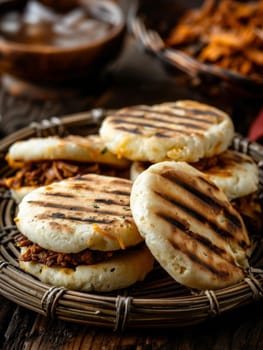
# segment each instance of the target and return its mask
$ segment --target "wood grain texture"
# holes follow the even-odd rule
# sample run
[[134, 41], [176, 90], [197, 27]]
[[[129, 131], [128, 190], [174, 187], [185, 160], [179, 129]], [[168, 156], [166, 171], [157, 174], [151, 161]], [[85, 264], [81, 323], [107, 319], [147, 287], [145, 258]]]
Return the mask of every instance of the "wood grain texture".
[[[168, 350], [172, 349], [185, 350], [250, 350], [263, 349], [263, 319], [262, 317], [263, 307], [262, 303], [252, 305], [205, 322], [196, 326], [184, 328], [179, 328], [171, 330], [166, 330], [164, 324], [162, 329], [153, 331], [149, 330], [140, 332], [132, 332], [116, 333], [110, 330], [69, 323], [58, 320], [49, 320], [44, 317], [14, 305], [1, 298], [1, 303], [0, 324], [2, 325], [6, 322], [7, 326], [3, 332], [1, 339], [4, 339], [1, 350], [45, 350], [49, 349], [64, 350], [161, 350]], [[13, 311], [9, 313], [10, 320], [6, 319], [6, 313], [1, 310], [6, 309], [5, 305], [8, 305]]]
[[12, 317], [13, 311], [16, 305], [8, 301], [1, 296], [0, 297], [0, 339], [3, 339], [5, 333], [8, 326], [9, 322]]

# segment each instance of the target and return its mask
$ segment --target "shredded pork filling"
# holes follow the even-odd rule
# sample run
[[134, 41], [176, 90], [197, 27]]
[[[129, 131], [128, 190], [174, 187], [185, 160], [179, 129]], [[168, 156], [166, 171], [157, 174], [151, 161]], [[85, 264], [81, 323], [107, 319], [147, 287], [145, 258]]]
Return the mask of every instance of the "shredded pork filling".
[[262, 202], [259, 197], [257, 193], [254, 193], [231, 201], [231, 203], [235, 209], [239, 212], [243, 219], [247, 229], [251, 236], [252, 235], [257, 236], [257, 235], [261, 236], [262, 235], [263, 225], [262, 206]]
[[0, 186], [16, 189], [20, 188], [24, 186], [37, 186], [48, 185], [53, 182], [62, 180], [71, 177], [88, 173], [94, 173], [99, 174], [103, 172], [109, 175], [115, 175], [116, 171], [103, 166], [96, 163], [87, 164], [83, 164], [59, 160], [50, 160], [52, 161], [31, 162], [25, 163], [23, 167], [16, 172], [14, 176], [0, 180]]
[[41, 263], [49, 267], [54, 266], [73, 268], [79, 265], [89, 265], [101, 262], [106, 261], [111, 258], [114, 254], [111, 250], [110, 252], [98, 251], [94, 251], [87, 249], [81, 252], [77, 253], [61, 253], [45, 249], [27, 239], [24, 235], [20, 234], [19, 235], [16, 240], [16, 243], [19, 248], [23, 247], [27, 247], [26, 252], [20, 256], [19, 260], [22, 261], [27, 262], [31, 261]]
[[219, 157], [217, 154], [216, 156], [208, 157], [203, 158], [198, 161], [199, 162], [191, 163], [191, 165], [200, 171], [204, 171], [214, 166], [218, 165], [219, 161]]

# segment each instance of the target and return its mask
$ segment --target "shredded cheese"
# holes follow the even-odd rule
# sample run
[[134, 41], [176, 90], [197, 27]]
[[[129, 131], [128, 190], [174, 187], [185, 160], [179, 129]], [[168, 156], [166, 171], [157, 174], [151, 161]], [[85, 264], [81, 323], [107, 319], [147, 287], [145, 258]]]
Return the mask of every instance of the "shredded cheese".
[[123, 157], [124, 149], [124, 147], [130, 142], [128, 141], [130, 140], [126, 139], [122, 141], [118, 147], [116, 154], [117, 152], [117, 158], [120, 159]]
[[116, 236], [118, 237], [111, 235], [113, 234], [110, 234], [106, 231], [102, 229], [101, 228], [98, 224], [94, 223], [93, 226], [94, 231], [108, 238], [113, 240], [117, 240], [119, 244], [121, 249], [126, 249], [125, 245], [120, 235]]
[[24, 164], [24, 161], [20, 160], [18, 160], [12, 159], [8, 154], [6, 157], [6, 161], [7, 161], [9, 166], [14, 169], [18, 168], [22, 168]]
[[98, 224], [94, 223], [93, 226], [94, 231], [104, 236], [113, 240], [116, 240], [116, 237], [110, 234], [104, 230], [102, 229], [101, 228]]
[[125, 249], [126, 249], [125, 245], [122, 238], [120, 234], [117, 236], [117, 237], [120, 247], [120, 248], [124, 250]]

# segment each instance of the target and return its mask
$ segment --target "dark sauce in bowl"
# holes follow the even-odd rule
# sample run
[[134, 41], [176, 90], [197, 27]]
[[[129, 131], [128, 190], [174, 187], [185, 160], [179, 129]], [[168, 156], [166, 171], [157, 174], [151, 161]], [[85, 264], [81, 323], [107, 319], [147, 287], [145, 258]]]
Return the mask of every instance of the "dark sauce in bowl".
[[88, 76], [96, 76], [102, 68], [115, 58], [121, 49], [125, 31], [125, 21], [122, 10], [118, 4], [110, 0], [65, 0], [66, 4], [73, 1], [75, 6], [61, 10], [64, 0], [57, 1], [55, 5], [60, 4], [59, 8], [47, 5], [51, 1], [53, 6], [55, 0], [5, 0], [4, 4], [0, 2], [0, 71], [23, 80], [45, 83], [69, 81], [83, 79]]
[[82, 7], [76, 7], [66, 13], [60, 13], [34, 0], [30, 0], [22, 10], [12, 10], [0, 16], [0, 39], [18, 43], [33, 45], [44, 45], [62, 48], [73, 47], [90, 44], [103, 39], [112, 28], [114, 24], [109, 21], [104, 21], [97, 18], [91, 13], [88, 8]]

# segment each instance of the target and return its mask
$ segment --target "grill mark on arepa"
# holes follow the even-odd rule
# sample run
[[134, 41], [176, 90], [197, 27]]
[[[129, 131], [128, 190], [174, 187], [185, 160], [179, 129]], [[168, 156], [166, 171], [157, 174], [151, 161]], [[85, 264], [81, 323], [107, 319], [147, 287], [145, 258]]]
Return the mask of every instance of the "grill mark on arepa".
[[[103, 193], [107, 194], [118, 195], [126, 197], [130, 196], [130, 190], [118, 190], [101, 188], [95, 188], [88, 186], [86, 187], [82, 186], [80, 187], [76, 185], [77, 186], [72, 185], [74, 186], [67, 186], [70, 188], [74, 190], [75, 189], [83, 189], [89, 191], [94, 194], [97, 193]], [[80, 198], [76, 191], [76, 195], [66, 195], [58, 193], [51, 193], [45, 192], [44, 195], [56, 197], [56, 196], [59, 197], [76, 198]]]
[[[138, 128], [137, 127], [132, 129], [133, 128], [127, 128], [122, 125], [122, 126], [115, 127], [116, 130], [122, 131], [133, 134], [138, 134], [136, 135], [142, 134], [141, 130]], [[152, 136], [155, 135], [156, 137], [165, 138], [169, 138], [170, 136], [168, 134], [162, 133], [160, 131], [152, 134]], [[176, 133], [185, 134], [185, 132], [181, 130], [177, 130]]]
[[209, 109], [201, 109], [189, 107], [184, 107], [176, 105], [172, 105], [171, 108], [185, 111], [189, 111], [195, 114], [199, 114], [208, 115], [212, 117], [214, 117], [219, 121], [221, 121], [223, 118], [222, 114], [219, 113], [221, 112], [216, 112], [215, 110]]
[[[130, 196], [131, 183], [130, 180], [113, 178], [108, 181], [109, 182], [97, 181], [93, 181], [93, 178], [89, 178], [84, 176], [79, 175], [72, 179], [75, 181], [68, 181], [67, 184], [68, 188], [73, 190], [77, 189], [81, 189], [92, 192], [93, 193], [101, 193], [125, 196], [126, 197]], [[121, 187], [124, 189], [109, 189], [104, 187], [106, 186], [112, 186], [112, 185], [119, 188]], [[83, 183], [80, 183], [76, 182], [75, 180], [78, 180]], [[92, 183], [92, 186], [88, 184]], [[102, 185], [102, 187], [98, 186]], [[86, 181], [87, 183], [84, 182]]]
[[[186, 179], [182, 177], [174, 171], [173, 172], [169, 171], [160, 175], [178, 186], [183, 188], [188, 191], [190, 196], [194, 196], [214, 209], [215, 212], [219, 212], [223, 210], [224, 214], [229, 222], [236, 226], [241, 230], [242, 229], [242, 225], [238, 217], [230, 212], [228, 207], [225, 202], [218, 200], [214, 197], [213, 199], [208, 195], [189, 183]], [[206, 182], [209, 186], [213, 186], [218, 192], [218, 187], [200, 176], [197, 181]]]
[[[216, 255], [227, 261], [233, 265], [235, 265], [235, 261], [234, 261], [233, 257], [232, 257], [226, 253], [225, 249], [219, 247], [206, 237], [203, 236], [189, 229], [188, 225], [184, 222], [182, 222], [176, 218], [169, 216], [165, 213], [158, 212], [160, 213], [156, 213], [157, 216], [170, 224], [174, 227], [178, 229], [194, 241], [198, 243]], [[171, 239], [168, 240], [172, 244], [175, 242]]]
[[[218, 269], [214, 266], [213, 265], [208, 263], [201, 259], [195, 254], [186, 247], [183, 247], [174, 242], [171, 242], [172, 246], [176, 249], [179, 250], [189, 257], [194, 263], [196, 263], [207, 270], [223, 279], [228, 277], [230, 275], [228, 271], [226, 270], [220, 270], [218, 267]], [[235, 267], [236, 269], [236, 264]]]
[[47, 196], [61, 197], [66, 198], [74, 198], [76, 197], [75, 195], [59, 192], [55, 192], [49, 193], [51, 192], [45, 192], [44, 194]]
[[[130, 123], [132, 123], [136, 125], [143, 126], [152, 127], [153, 124], [138, 122], [138, 120], [141, 121], [142, 119], [147, 120], [147, 122], [154, 122], [159, 126], [160, 124], [165, 125], [170, 124], [182, 126], [191, 127], [195, 129], [207, 130], [207, 126], [199, 125], [202, 124], [210, 124], [214, 125], [214, 123], [210, 122], [206, 122], [206, 120], [202, 120], [194, 118], [183, 118], [183, 116], [178, 116], [171, 114], [170, 115], [180, 119], [185, 119], [185, 121], [184, 122], [180, 121], [176, 121], [174, 118], [170, 118], [168, 113], [168, 116], [166, 113], [163, 115], [167, 115], [166, 119], [157, 118], [152, 116], [146, 115], [147, 116], [128, 113], [119, 113], [118, 116], [130, 118]], [[123, 122], [123, 118], [118, 118], [115, 115], [114, 120], [111, 121], [114, 123], [121, 123]], [[188, 120], [192, 120], [196, 122], [197, 123], [192, 123]], [[129, 122], [129, 120], [125, 120], [125, 122]]]
[[[173, 198], [169, 197], [168, 196], [161, 193], [155, 191], [155, 194], [159, 196], [171, 204], [178, 207], [183, 211], [189, 216], [191, 216], [203, 224], [206, 223], [217, 235], [226, 239], [230, 239], [229, 238], [233, 239], [234, 235], [230, 232], [216, 225], [216, 223], [211, 221], [210, 219], [198, 212], [186, 206]], [[179, 224], [183, 225], [185, 224], [181, 223]], [[186, 229], [186, 226], [184, 226], [184, 229]]]
[[[190, 258], [190, 260], [204, 268], [220, 278], [225, 279], [227, 279], [230, 275], [229, 271], [225, 270], [220, 270], [208, 263], [202, 260], [192, 252], [187, 249], [186, 247], [182, 247], [175, 243], [176, 242], [171, 242], [174, 248], [181, 251]], [[238, 267], [236, 266], [235, 266], [236, 268]]]
[[[208, 128], [202, 125], [186, 122], [178, 122], [171, 119], [171, 121], [159, 119], [146, 117], [147, 122], [143, 121], [138, 122], [138, 118], [136, 118], [136, 115], [124, 115], [127, 117], [131, 117], [131, 119], [129, 120], [124, 118], [120, 118], [120, 119], [115, 117], [112, 121], [113, 124], [118, 124], [123, 125], [123, 124], [140, 127], [146, 127], [154, 129], [155, 128], [159, 128], [170, 132], [181, 131], [181, 129], [177, 129], [176, 126], [181, 126], [196, 130], [203, 130], [204, 132]], [[190, 133], [190, 130], [185, 130], [186, 133]], [[173, 126], [174, 127], [168, 127], [169, 124]], [[137, 133], [141, 130], [136, 130]]]
[[[120, 184], [124, 186], [131, 185], [131, 181], [127, 179], [123, 178], [120, 178], [100, 175], [94, 174], [90, 174], [86, 175], [78, 175], [73, 178], [73, 181], [76, 180], [77, 180], [96, 183], [99, 184], [104, 184], [105, 186], [105, 178], [107, 178], [108, 182], [109, 183], [113, 183]], [[72, 179], [71, 180], [68, 181], [71, 181]]]
[[[95, 184], [94, 188], [97, 188], [97, 185], [103, 185], [105, 188], [105, 185], [115, 185], [122, 186], [123, 188], [127, 187], [130, 188], [131, 186], [131, 181], [127, 179], [121, 178], [116, 178], [108, 176], [92, 175], [84, 176], [86, 175], [79, 175], [75, 177], [74, 176], [73, 180], [78, 180], [84, 182], [91, 183]], [[105, 177], [108, 178], [106, 182], [105, 181]]]
[[[182, 135], [188, 134], [192, 134], [191, 130], [172, 129], [170, 130], [171, 132], [170, 134], [166, 133], [165, 135], [165, 131], [169, 131], [162, 128], [160, 128], [164, 130], [164, 133], [163, 133], [159, 131], [152, 134], [153, 135], [160, 137], [166, 138], [171, 137], [171, 133], [173, 135], [177, 133], [178, 134], [184, 134]], [[138, 134], [136, 135], [143, 134], [143, 133], [141, 129], [137, 127], [133, 128], [129, 127], [125, 127], [124, 125], [120, 125], [114, 128], [117, 130], [122, 131], [129, 133]], [[198, 135], [203, 136], [203, 133], [198, 133], [200, 132], [195, 131], [195, 134]], [[155, 129], [153, 128], [152, 128], [153, 130]]]
[[[206, 115], [216, 119], [217, 122], [218, 120], [219, 114], [217, 115], [209, 113], [204, 113], [200, 110], [195, 109], [191, 109], [179, 108], [175, 106], [169, 106], [167, 107], [173, 110], [171, 111], [162, 111], [154, 109], [143, 107], [138, 106], [133, 108], [132, 111], [142, 111], [142, 112], [154, 114], [163, 116], [174, 117], [169, 119], [173, 120], [175, 118], [191, 120], [201, 122], [208, 124], [214, 124], [214, 122], [207, 119], [202, 116]], [[175, 109], [179, 110], [183, 110], [185, 112], [189, 112], [194, 114], [184, 114], [184, 115], [176, 113]], [[122, 115], [124, 114], [121, 110], [118, 114]], [[140, 117], [144, 117], [144, 113], [143, 115], [136, 116]], [[222, 115], [221, 118], [219, 118], [220, 119], [222, 119]]]
[[[87, 213], [88, 214], [105, 215], [115, 216], [118, 217], [123, 216], [128, 217], [132, 217], [131, 211], [129, 210], [128, 212], [129, 206], [122, 203], [115, 202], [114, 204], [118, 206], [121, 209], [119, 210], [115, 207], [114, 209], [106, 210], [96, 206], [94, 207], [89, 208], [85, 206], [75, 206], [58, 203], [47, 202], [41, 201], [28, 201], [31, 205], [35, 205], [41, 207], [56, 209], [71, 211]], [[95, 199], [92, 201], [96, 203]], [[92, 207], [92, 202], [90, 204]], [[107, 205], [111, 205], [111, 203], [110, 203]], [[105, 201], [104, 204], [107, 204]], [[124, 210], [124, 206], [125, 208], [125, 213]], [[64, 215], [66, 214], [60, 213]], [[67, 218], [67, 216], [64, 217]]]
[[109, 205], [117, 204], [117, 205], [121, 204], [119, 202], [115, 201], [112, 199], [94, 199], [94, 202], [97, 203]]
[[105, 190], [105, 193], [109, 193], [114, 194], [125, 196], [128, 197], [126, 196], [130, 196], [130, 191], [113, 190]]
[[55, 212], [51, 214], [42, 214], [38, 217], [43, 220], [52, 218], [53, 219], [61, 219], [70, 221], [87, 222], [91, 224], [95, 223], [103, 225], [113, 224], [117, 220], [111, 219], [106, 220], [105, 218], [101, 219], [97, 218], [86, 218], [84, 219], [79, 217], [69, 216], [65, 216], [65, 214], [59, 212]]

